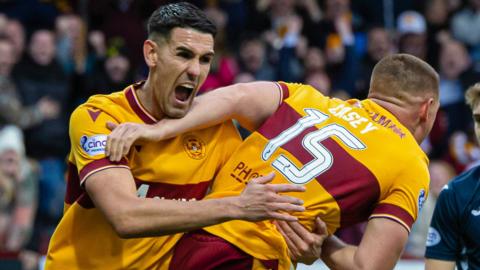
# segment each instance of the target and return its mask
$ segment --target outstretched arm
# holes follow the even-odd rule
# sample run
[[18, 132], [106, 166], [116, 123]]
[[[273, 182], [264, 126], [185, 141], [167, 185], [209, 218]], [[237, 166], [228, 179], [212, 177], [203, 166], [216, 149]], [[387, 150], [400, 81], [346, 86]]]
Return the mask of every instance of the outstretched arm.
[[[235, 219], [254, 221], [273, 219], [292, 221], [298, 219], [289, 213], [300, 211], [304, 211], [303, 202], [295, 197], [277, 194], [282, 192], [300, 192], [305, 191], [303, 187], [291, 184], [269, 184], [275, 175], [271, 174], [251, 180], [240, 195], [228, 197], [195, 201], [180, 201], [163, 199], [143, 198], [138, 196], [134, 180], [129, 170], [124, 168], [110, 168], [94, 173], [85, 180], [85, 187], [95, 206], [102, 212], [117, 234], [122, 238], [156, 236], [188, 231]], [[111, 179], [116, 179], [113, 186]]]
[[114, 131], [107, 137], [106, 155], [113, 161], [117, 161], [128, 152], [133, 143], [138, 140], [153, 141], [157, 141], [173, 137], [179, 134], [215, 125], [223, 122], [229, 119], [237, 119], [241, 125], [250, 130], [255, 130], [271, 115], [275, 112], [279, 105], [282, 98], [282, 92], [280, 86], [274, 82], [254, 82], [238, 84], [217, 89], [199, 97], [195, 98], [192, 108], [186, 116], [180, 119], [164, 119], [154, 125], [146, 125], [131, 123], [125, 123], [118, 126], [112, 123], [107, 123], [108, 127]]

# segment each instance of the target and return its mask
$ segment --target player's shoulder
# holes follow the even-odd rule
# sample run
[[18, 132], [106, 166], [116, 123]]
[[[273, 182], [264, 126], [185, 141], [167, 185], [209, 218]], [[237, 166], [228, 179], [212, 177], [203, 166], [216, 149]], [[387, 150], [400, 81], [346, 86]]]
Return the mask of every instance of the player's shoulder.
[[314, 94], [321, 97], [328, 98], [321, 93], [321, 91], [308, 84], [296, 83], [279, 81], [277, 84], [282, 89], [283, 95], [283, 99], [284, 99], [301, 94], [302, 95]]
[[462, 173], [451, 180], [442, 190], [441, 194], [450, 195], [455, 194], [459, 199], [464, 201], [469, 200], [476, 191], [480, 186], [480, 166], [476, 166]]
[[106, 95], [96, 95], [92, 96], [84, 103], [80, 105], [72, 112], [71, 119], [72, 120], [76, 119], [83, 120], [86, 118], [90, 118], [94, 121], [102, 114], [114, 116], [121, 113], [128, 108], [126, 101], [125, 95], [123, 91], [119, 91]]

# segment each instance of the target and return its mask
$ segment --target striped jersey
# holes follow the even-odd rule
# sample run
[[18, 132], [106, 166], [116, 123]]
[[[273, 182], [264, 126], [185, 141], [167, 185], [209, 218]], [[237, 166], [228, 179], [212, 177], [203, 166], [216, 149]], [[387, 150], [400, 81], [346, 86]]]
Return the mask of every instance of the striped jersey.
[[[389, 112], [371, 100], [350, 100], [346, 101], [328, 98], [315, 89], [308, 85], [279, 83], [279, 90], [283, 92], [282, 102], [276, 112], [264, 122], [262, 126], [242, 143], [219, 173], [208, 198], [224, 197], [240, 193], [250, 179], [275, 171], [276, 175], [272, 183], [292, 183], [306, 186], [306, 192], [291, 194], [304, 200], [305, 212], [295, 214], [303, 225], [312, 231], [315, 217], [319, 216], [327, 225], [329, 233], [333, 233], [339, 228], [378, 217], [387, 218], [399, 223], [409, 231], [427, 194], [429, 184], [428, 159], [410, 132]], [[205, 228], [209, 232], [225, 239], [256, 258], [263, 260], [279, 259], [279, 269], [289, 269], [290, 265], [285, 241], [270, 221], [253, 223], [242, 221], [231, 221]]]
[[[198, 131], [184, 134], [162, 142], [151, 142], [134, 146], [127, 157], [116, 163], [109, 161], [105, 155], [106, 136], [110, 133], [106, 126], [107, 121], [115, 123], [131, 122], [152, 124], [158, 121], [142, 107], [136, 93], [141, 83], [127, 87], [124, 91], [103, 95], [95, 95], [73, 112], [70, 122], [70, 136], [71, 150], [68, 160], [68, 179], [64, 214], [54, 233], [49, 245], [45, 269], [166, 269], [170, 251], [182, 234], [177, 234], [168, 236], [127, 239], [120, 239], [103, 215], [95, 206], [84, 189], [83, 184], [87, 177], [101, 170], [109, 168], [124, 168], [130, 170], [135, 181], [139, 197], [182, 200], [197, 200], [203, 198], [216, 174], [229, 157], [241, 140], [233, 124], [229, 122]], [[111, 185], [115, 185], [115, 179], [111, 179]]]

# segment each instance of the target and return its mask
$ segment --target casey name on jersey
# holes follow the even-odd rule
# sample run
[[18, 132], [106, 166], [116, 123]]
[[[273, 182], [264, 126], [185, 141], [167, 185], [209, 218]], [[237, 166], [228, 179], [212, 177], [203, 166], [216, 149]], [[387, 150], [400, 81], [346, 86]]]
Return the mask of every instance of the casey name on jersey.
[[342, 119], [346, 121], [353, 127], [357, 129], [359, 128], [361, 129], [360, 133], [365, 134], [373, 130], [379, 129], [373, 123], [366, 118], [361, 116], [355, 111], [351, 112], [351, 110], [354, 108], [345, 106], [345, 104], [341, 104], [336, 107], [327, 109], [334, 116]]

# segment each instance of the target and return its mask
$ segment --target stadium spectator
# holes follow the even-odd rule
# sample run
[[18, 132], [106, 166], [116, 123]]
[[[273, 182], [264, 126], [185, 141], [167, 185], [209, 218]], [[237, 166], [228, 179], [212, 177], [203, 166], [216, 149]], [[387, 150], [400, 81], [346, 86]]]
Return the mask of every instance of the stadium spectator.
[[[110, 162], [105, 156], [105, 144], [108, 131], [106, 122], [121, 122], [154, 123], [166, 117], [183, 117], [190, 107], [199, 88], [206, 78], [214, 53], [213, 49], [215, 32], [215, 27], [200, 9], [188, 3], [182, 2], [159, 7], [151, 16], [148, 25], [149, 35], [143, 46], [144, 57], [149, 69], [148, 80], [128, 86], [125, 90], [108, 95], [96, 95], [75, 110], [71, 116], [70, 139], [72, 149], [69, 156], [68, 185], [65, 201], [65, 212], [51, 240], [46, 261], [46, 269], [142, 269], [163, 268], [174, 243], [180, 238], [182, 232], [233, 219], [258, 220], [273, 218], [292, 220], [293, 216], [275, 210], [292, 211], [303, 210], [298, 199], [277, 195], [278, 190], [303, 191], [301, 187], [293, 185], [264, 185], [273, 175], [255, 180], [256, 184], [248, 185], [241, 195], [222, 199], [197, 201], [204, 196], [218, 170], [240, 142], [238, 135], [230, 121], [205, 130], [186, 134], [166, 143], [153, 143], [136, 149], [129, 158], [116, 162]], [[280, 205], [266, 203], [273, 197]]]
[[454, 37], [460, 41], [466, 43], [464, 44], [470, 47], [478, 47], [480, 44], [480, 0], [469, 0], [467, 7], [458, 12], [453, 15], [452, 22], [452, 32]]
[[406, 53], [411, 54], [425, 61], [428, 53], [427, 38], [426, 31], [427, 33], [426, 23], [425, 19], [423, 15], [415, 11], [406, 11], [401, 13], [397, 19], [397, 30], [399, 35], [398, 42], [399, 53]]
[[[0, 253], [5, 252], [20, 254], [29, 253], [24, 250], [32, 234], [35, 214], [37, 207], [37, 174], [29, 161], [26, 159], [22, 133], [17, 127], [11, 125], [0, 128], [0, 171], [2, 186], [0, 221]], [[25, 269], [31, 269], [26, 266]]]
[[438, 68], [438, 57], [441, 45], [443, 43], [449, 39], [451, 39], [451, 35], [449, 31], [450, 27], [449, 22], [449, 9], [448, 5], [447, 0], [427, 0], [425, 6], [425, 16], [427, 24], [427, 60], [434, 68]]
[[446, 113], [448, 124], [447, 135], [449, 136], [458, 130], [466, 130], [471, 122], [470, 118], [464, 117], [468, 111], [468, 109], [464, 101], [464, 90], [476, 80], [480, 77], [480, 73], [475, 72], [472, 68], [472, 64], [467, 51], [463, 44], [453, 40], [445, 42], [442, 46], [439, 57], [440, 91], [440, 98], [441, 110]]
[[[327, 98], [309, 85], [260, 82], [225, 87], [204, 96], [184, 118], [176, 120], [165, 119], [154, 126], [131, 124], [118, 127], [109, 135], [109, 142], [120, 141], [111, 146], [111, 160], [120, 160], [136, 139], [157, 140], [209, 124], [215, 124], [231, 117], [237, 118], [243, 126], [255, 131], [235, 152], [216, 177], [222, 181], [215, 182], [207, 198], [216, 198], [237, 194], [249, 180], [244, 168], [250, 173], [265, 174], [274, 169], [281, 173], [274, 181], [278, 183], [294, 183], [306, 186], [306, 192], [296, 195], [304, 200], [307, 211], [299, 214], [299, 221], [309, 229], [313, 229], [313, 220], [317, 215], [325, 222], [329, 232], [369, 219], [360, 247], [348, 246], [333, 236], [328, 238], [322, 248], [322, 258], [329, 267], [336, 269], [392, 269], [400, 256], [408, 237], [408, 233], [420, 210], [427, 195], [429, 179], [427, 158], [419, 146], [431, 129], [439, 106], [438, 95], [438, 75], [430, 65], [411, 55], [400, 54], [385, 57], [373, 69], [369, 99], [344, 101]], [[186, 234], [176, 246], [170, 269], [204, 269], [211, 264], [226, 266], [233, 261], [222, 254], [240, 248], [245, 253], [237, 253], [243, 265], [257, 265], [256, 260], [270, 260], [269, 268], [288, 269], [292, 266], [287, 251], [287, 242], [293, 254], [297, 254], [296, 242], [305, 242], [309, 233], [298, 222], [293, 227], [302, 227], [302, 233], [291, 233], [292, 228], [283, 222], [278, 221], [285, 240], [269, 221], [254, 223], [231, 221]], [[380, 166], [376, 160], [389, 160]]]
[[[476, 166], [466, 171], [452, 180], [442, 191], [437, 201], [429, 230], [426, 245], [426, 270], [454, 270], [456, 265], [458, 270], [469, 269], [480, 269], [480, 239], [479, 235], [480, 219], [477, 217], [480, 216], [480, 183], [479, 179], [480, 167]], [[469, 88], [465, 95], [467, 103], [471, 107], [475, 125], [476, 140], [480, 140], [480, 84], [478, 83]]]
[[35, 104], [27, 107], [22, 106], [21, 98], [11, 77], [11, 72], [15, 62], [15, 55], [12, 43], [8, 39], [0, 38], [0, 126], [8, 124], [13, 124], [18, 126], [23, 129], [29, 128], [39, 124], [45, 120], [57, 117], [59, 113], [59, 104], [47, 96], [42, 98]]
[[48, 239], [62, 214], [63, 202], [65, 191], [64, 173], [65, 169], [64, 158], [67, 152], [68, 139], [68, 114], [66, 110], [70, 96], [68, 80], [62, 69], [55, 59], [55, 37], [53, 32], [48, 30], [37, 30], [32, 35], [28, 47], [28, 52], [23, 60], [13, 69], [13, 78], [24, 105], [29, 106], [36, 104], [45, 98], [52, 99], [61, 106], [59, 114], [37, 125], [25, 130], [25, 140], [27, 156], [38, 160], [40, 167], [39, 187], [40, 191], [38, 217], [36, 221], [36, 230], [34, 234], [35, 241], [38, 245], [38, 250], [45, 253], [48, 243]]
[[108, 49], [106, 58], [98, 61], [96, 69], [87, 77], [88, 79], [87, 91], [83, 95], [83, 102], [90, 96], [96, 94], [108, 94], [117, 89], [123, 89], [131, 83], [134, 78], [133, 69], [125, 51], [125, 48], [119, 47], [115, 47], [115, 45], [111, 45]]
[[356, 92], [355, 90], [354, 96], [358, 98], [366, 98], [368, 92], [368, 88], [372, 70], [375, 65], [378, 61], [384, 57], [397, 51], [396, 46], [391, 35], [385, 28], [379, 27], [373, 27], [368, 30], [367, 35], [367, 49], [366, 53], [360, 61], [356, 79], [355, 84]]
[[13, 19], [9, 19], [6, 26], [5, 27], [5, 36], [13, 42], [14, 53], [13, 53], [15, 60], [16, 63], [20, 61], [22, 58], [24, 54], [25, 46], [25, 31], [23, 26], [20, 22], [20, 21]]
[[276, 76], [274, 68], [270, 64], [266, 55], [266, 45], [264, 41], [258, 37], [252, 34], [246, 34], [241, 43], [239, 51], [239, 74], [246, 73], [251, 75], [254, 80], [274, 80]]
[[199, 91], [199, 94], [224, 86], [232, 84], [238, 72], [238, 66], [235, 57], [231, 54], [227, 45], [227, 31], [226, 27], [227, 21], [227, 14], [215, 5], [211, 5], [204, 10], [207, 16], [215, 25], [217, 29], [217, 33], [215, 37], [215, 53], [216, 55], [212, 61], [211, 69], [204, 83]]

